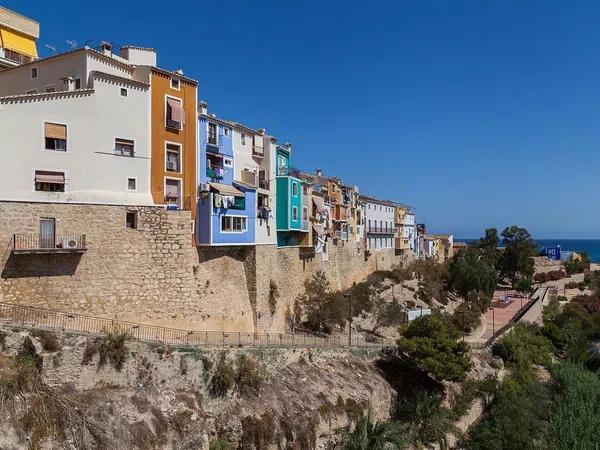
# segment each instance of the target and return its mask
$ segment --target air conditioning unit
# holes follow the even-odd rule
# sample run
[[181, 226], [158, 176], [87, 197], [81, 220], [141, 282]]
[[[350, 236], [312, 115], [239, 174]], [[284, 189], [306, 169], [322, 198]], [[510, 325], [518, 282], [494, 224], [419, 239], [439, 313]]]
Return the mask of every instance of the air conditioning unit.
[[69, 249], [74, 249], [78, 247], [78, 241], [74, 238], [64, 238], [62, 241], [62, 248]]
[[200, 192], [209, 192], [210, 190], [210, 185], [207, 183], [203, 183], [201, 184], [200, 185]]
[[177, 162], [175, 161], [167, 161], [167, 169], [170, 171], [177, 171]]

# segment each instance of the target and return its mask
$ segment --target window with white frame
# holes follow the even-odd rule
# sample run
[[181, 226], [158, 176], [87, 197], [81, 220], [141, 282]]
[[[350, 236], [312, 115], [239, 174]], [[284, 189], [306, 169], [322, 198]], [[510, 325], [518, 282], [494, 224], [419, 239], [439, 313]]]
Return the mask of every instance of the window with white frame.
[[182, 101], [183, 100], [172, 97], [166, 97], [166, 127], [171, 128], [177, 130], [181, 130], [183, 127], [184, 114], [183, 110]]
[[114, 154], [122, 156], [133, 157], [134, 155], [134, 141], [132, 140], [120, 138], [116, 138], [115, 141]]
[[128, 178], [127, 187], [128, 185], [128, 190], [132, 190], [135, 191], [137, 186], [137, 182], [136, 178]]
[[292, 182], [292, 194], [294, 197], [298, 196], [298, 186], [296, 182]]
[[171, 83], [171, 88], [174, 89], [179, 90], [180, 88], [180, 80], [176, 78], [171, 78], [170, 85]]
[[231, 216], [222, 216], [221, 221], [221, 231], [226, 232], [245, 232], [247, 228], [247, 217]]
[[223, 162], [224, 167], [232, 168], [233, 166], [233, 160], [230, 158], [225, 158], [224, 157]]
[[67, 126], [63, 124], [59, 124], [46, 122], [44, 123], [45, 143], [45, 150], [66, 151], [67, 149]]
[[181, 145], [177, 144], [167, 143], [166, 146], [166, 171], [171, 172], [181, 172]]
[[243, 133], [241, 133], [241, 145], [246, 145], [246, 135]]
[[298, 208], [294, 206], [293, 208], [292, 206], [292, 219], [293, 221], [297, 221], [298, 219]]
[[225, 127], [223, 127], [224, 134], [225, 136], [229, 136], [229, 128]]
[[302, 220], [304, 221], [308, 220], [308, 209], [307, 207], [303, 207], [302, 214]]
[[213, 145], [217, 145], [217, 125], [214, 123], [210, 123], [209, 121], [208, 126], [208, 143]]

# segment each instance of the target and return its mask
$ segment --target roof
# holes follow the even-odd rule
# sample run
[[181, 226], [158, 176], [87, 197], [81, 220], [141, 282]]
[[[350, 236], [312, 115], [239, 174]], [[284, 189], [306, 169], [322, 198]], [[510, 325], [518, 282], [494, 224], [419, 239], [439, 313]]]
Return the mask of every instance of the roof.
[[382, 205], [391, 206], [395, 207], [396, 203], [392, 201], [388, 200], [381, 200], [374, 197], [362, 194], [359, 194], [359, 199], [363, 201], [367, 201], [373, 203], [381, 204]]
[[234, 196], [243, 197], [244, 193], [234, 187], [233, 186], [221, 183], [214, 182], [210, 182], [209, 185], [218, 192], [223, 195], [230, 195]]
[[234, 180], [233, 183], [242, 187], [254, 190], [258, 189], [257, 188], [256, 186], [251, 184], [236, 180]]
[[92, 71], [91, 73], [92, 77], [107, 79], [115, 81], [126, 84], [145, 88], [149, 88], [150, 86], [149, 84], [139, 81], [115, 75], [100, 71]]
[[123, 48], [130, 49], [134, 49], [139, 50], [156, 52], [157, 50], [154, 48], [137, 46], [133, 45], [125, 45], [120, 47], [122, 50]]
[[230, 127], [232, 126], [231, 122], [227, 121], [228, 120], [220, 119], [219, 117], [206, 114], [200, 113], [199, 112], [198, 117], [204, 118], [207, 120], [213, 121], [226, 126]]
[[198, 84], [198, 81], [191, 78], [185, 76], [180, 73], [173, 71], [171, 71], [154, 66], [152, 66], [151, 69], [152, 70], [165, 75], [176, 77], [189, 83], [196, 85]]
[[25, 94], [15, 95], [0, 97], [0, 102], [5, 103], [18, 100], [31, 100], [51, 98], [54, 97], [59, 98], [72, 97], [76, 97], [95, 93], [94, 92], [94, 89], [79, 89], [81, 90], [69, 91], [63, 91], [45, 92], [33, 94]]

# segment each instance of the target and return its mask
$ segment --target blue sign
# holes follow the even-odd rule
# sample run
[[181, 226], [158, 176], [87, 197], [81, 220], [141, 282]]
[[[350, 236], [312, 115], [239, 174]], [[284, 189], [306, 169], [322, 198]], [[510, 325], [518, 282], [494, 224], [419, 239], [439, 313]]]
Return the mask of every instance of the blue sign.
[[556, 246], [558, 247], [546, 247], [543, 249], [543, 253], [548, 259], [555, 260], [561, 260], [561, 251], [560, 246]]

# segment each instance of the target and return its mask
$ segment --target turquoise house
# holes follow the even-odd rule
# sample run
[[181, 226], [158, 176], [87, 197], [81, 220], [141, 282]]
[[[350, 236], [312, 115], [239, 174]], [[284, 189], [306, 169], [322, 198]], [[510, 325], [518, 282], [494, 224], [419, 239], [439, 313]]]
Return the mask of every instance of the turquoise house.
[[276, 152], [276, 218], [277, 240], [278, 246], [302, 246], [309, 245], [309, 209], [309, 186], [301, 180], [301, 175], [299, 170], [291, 166], [290, 156], [292, 147], [287, 143], [284, 147], [278, 146]]

